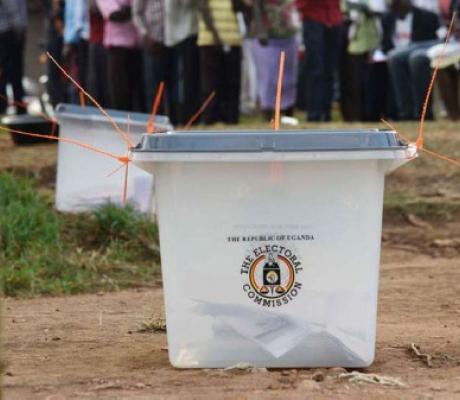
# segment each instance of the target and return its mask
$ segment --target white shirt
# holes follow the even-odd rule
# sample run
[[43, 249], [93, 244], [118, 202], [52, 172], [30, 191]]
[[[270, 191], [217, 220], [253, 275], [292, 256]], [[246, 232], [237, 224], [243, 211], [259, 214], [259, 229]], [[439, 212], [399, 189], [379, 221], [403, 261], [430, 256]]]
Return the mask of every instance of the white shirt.
[[393, 42], [396, 49], [402, 47], [409, 45], [411, 42], [412, 29], [413, 19], [413, 12], [409, 12], [404, 19], [396, 18], [395, 30], [393, 38]]
[[165, 0], [165, 46], [174, 46], [192, 35], [196, 35], [198, 31], [198, 15], [197, 0]]
[[388, 6], [387, 5], [386, 0], [370, 0], [368, 1], [369, 7], [369, 9], [374, 12], [383, 13], [387, 11], [388, 10]]
[[439, 3], [438, 5], [438, 0], [412, 0], [412, 4], [416, 7], [430, 11], [438, 15], [440, 14]]

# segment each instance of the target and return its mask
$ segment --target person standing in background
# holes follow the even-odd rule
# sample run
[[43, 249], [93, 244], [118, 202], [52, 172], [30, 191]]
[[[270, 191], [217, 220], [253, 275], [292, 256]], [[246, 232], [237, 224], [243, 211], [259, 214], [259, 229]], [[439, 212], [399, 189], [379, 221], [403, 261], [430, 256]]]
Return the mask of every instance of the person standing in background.
[[[431, 12], [413, 6], [411, 0], [391, 0], [391, 11], [385, 14], [382, 19], [383, 33], [383, 51], [388, 54], [388, 67], [395, 94], [400, 120], [419, 120], [431, 76], [430, 61], [427, 54], [428, 49], [439, 42], [437, 38], [437, 31], [440, 25], [438, 16]], [[427, 119], [433, 119], [431, 102], [427, 112]]]
[[136, 29], [132, 21], [132, 0], [96, 0], [105, 21], [104, 32], [104, 44], [108, 51], [109, 79], [110, 84], [109, 89], [111, 97], [111, 103], [113, 107], [120, 110], [133, 111], [145, 111], [143, 83], [142, 54], [140, 48], [140, 39]]
[[[49, 12], [46, 24], [46, 51], [50, 53], [57, 61], [61, 65], [63, 65], [62, 55], [63, 51], [64, 19], [65, 0], [52, 0], [50, 6], [50, 12]], [[57, 107], [57, 104], [67, 102], [67, 83], [63, 80], [62, 75], [57, 66], [49, 59], [47, 61], [47, 76], [48, 74], [47, 90], [50, 97], [50, 101], [53, 107]]]
[[376, 8], [375, 2], [370, 0], [346, 0], [343, 5], [343, 9], [347, 13], [349, 21], [347, 54], [343, 58], [341, 64], [346, 70], [345, 81], [341, 88], [341, 96], [342, 102], [347, 103], [348, 116], [346, 116], [349, 121], [365, 121], [371, 119], [371, 112], [369, 112], [369, 103], [373, 96], [374, 88], [369, 86], [369, 81], [372, 55], [375, 50], [379, 48], [381, 41], [381, 35], [380, 16], [385, 11], [384, 4], [380, 4]]
[[[64, 62], [70, 65], [70, 70], [71, 74], [83, 87], [87, 86], [88, 41], [89, 37], [89, 15], [88, 0], [66, 0], [64, 16], [64, 39], [63, 58]], [[79, 95], [78, 91], [73, 85], [69, 85], [69, 95], [71, 103], [79, 103]]]
[[444, 104], [447, 115], [451, 120], [456, 121], [460, 119], [460, 102], [459, 98], [460, 80], [459, 74], [460, 56], [460, 0], [439, 0], [439, 6], [444, 28], [447, 30], [455, 10], [456, 14], [452, 36], [447, 44], [443, 42], [432, 47], [426, 52], [430, 59], [431, 68], [434, 68], [439, 63], [440, 69], [438, 70], [437, 81], [440, 96]]
[[197, 44], [198, 32], [198, 0], [164, 0], [165, 12], [165, 45], [173, 49], [175, 70], [175, 77], [174, 79], [176, 83], [174, 95], [177, 115], [175, 119], [178, 124], [185, 125], [195, 113], [200, 105], [200, 58]]
[[103, 45], [104, 33], [104, 19], [96, 3], [96, 0], [89, 0], [89, 14], [90, 30], [87, 79], [88, 91], [102, 106], [107, 108], [111, 107], [108, 86], [108, 81], [107, 70], [108, 66], [107, 59], [107, 52]]
[[176, 90], [175, 71], [177, 70], [172, 49], [164, 45], [164, 0], [134, 0], [133, 5], [133, 21], [141, 38], [144, 49], [144, 75], [146, 104], [147, 110], [151, 109], [156, 94], [159, 88], [160, 83], [164, 81], [165, 87], [165, 95], [158, 111], [160, 113], [168, 115], [173, 123], [177, 123], [175, 94]]
[[[6, 87], [9, 82], [12, 87], [15, 102], [22, 102], [24, 95], [24, 91], [22, 83], [24, 67], [24, 53], [26, 37], [27, 23], [27, 12], [25, 0], [0, 0], [0, 94], [3, 98], [0, 101], [0, 114], [4, 114], [8, 106], [6, 99]], [[16, 113], [23, 113], [26, 111], [21, 107], [16, 107]]]
[[228, 124], [237, 124], [239, 120], [239, 107], [241, 72], [241, 37], [236, 16], [239, 7], [243, 7], [237, 1], [227, 0], [201, 0], [199, 5], [201, 14], [199, 26], [198, 44], [200, 48], [201, 78], [201, 90], [203, 98], [208, 97], [213, 91], [217, 95], [203, 114], [203, 120], [206, 125], [221, 122]]
[[269, 121], [273, 118], [275, 106], [280, 54], [284, 51], [286, 55], [283, 85], [283, 95], [281, 99], [281, 111], [292, 117], [296, 100], [297, 90], [298, 58], [298, 46], [296, 38], [298, 27], [298, 20], [294, 0], [253, 0], [253, 20], [251, 33], [255, 38], [252, 48], [257, 72], [258, 99], [265, 119]]
[[254, 0], [243, 0], [247, 7], [238, 19], [243, 40], [241, 45], [242, 51], [242, 71], [241, 82], [240, 105], [240, 113], [246, 115], [251, 115], [256, 111], [258, 106], [257, 73], [253, 51], [253, 39], [250, 34], [250, 29], [253, 19], [253, 12]]
[[306, 61], [307, 120], [312, 122], [331, 121], [331, 112], [335, 74], [338, 64], [340, 49], [340, 38], [342, 18], [340, 7], [340, 0], [296, 0], [297, 5], [303, 21], [303, 31]]

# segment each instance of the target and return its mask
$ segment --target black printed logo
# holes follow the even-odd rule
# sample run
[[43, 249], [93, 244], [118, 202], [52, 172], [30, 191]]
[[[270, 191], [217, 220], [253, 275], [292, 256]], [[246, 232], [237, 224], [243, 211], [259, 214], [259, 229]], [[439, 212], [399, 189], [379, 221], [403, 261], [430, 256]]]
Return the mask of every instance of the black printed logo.
[[280, 245], [273, 244], [255, 248], [250, 255], [245, 258], [241, 267], [241, 273], [245, 280], [243, 286], [243, 290], [249, 299], [256, 303], [266, 307], [279, 307], [289, 303], [297, 296], [302, 287], [301, 283], [297, 281], [298, 274], [303, 270], [301, 262], [295, 254], [289, 249]]

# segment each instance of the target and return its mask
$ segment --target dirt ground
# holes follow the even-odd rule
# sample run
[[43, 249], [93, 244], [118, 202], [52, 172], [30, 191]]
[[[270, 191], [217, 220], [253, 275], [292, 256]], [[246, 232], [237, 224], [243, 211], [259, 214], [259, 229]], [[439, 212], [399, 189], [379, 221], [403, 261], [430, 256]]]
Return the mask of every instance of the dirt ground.
[[[339, 377], [341, 370], [284, 370], [254, 371], [176, 370], [168, 363], [166, 334], [160, 333], [139, 333], [140, 324], [151, 316], [160, 315], [162, 308], [162, 287], [140, 289], [106, 294], [24, 300], [5, 299], [4, 344], [6, 360], [6, 372], [3, 383], [5, 399], [46, 399], [53, 400], [74, 398], [103, 399], [140, 399], [155, 398], [178, 399], [247, 399], [251, 398], [276, 399], [280, 398], [353, 399], [366, 397], [391, 399], [460, 398], [460, 265], [458, 257], [434, 257], [420, 254], [414, 248], [388, 243], [384, 245], [381, 277], [376, 360], [371, 368], [362, 372], [388, 376], [399, 379], [405, 386], [389, 386], [373, 383], [355, 383]], [[407, 348], [413, 343], [420, 347], [420, 352], [432, 356], [431, 361], [425, 357], [418, 357]]]

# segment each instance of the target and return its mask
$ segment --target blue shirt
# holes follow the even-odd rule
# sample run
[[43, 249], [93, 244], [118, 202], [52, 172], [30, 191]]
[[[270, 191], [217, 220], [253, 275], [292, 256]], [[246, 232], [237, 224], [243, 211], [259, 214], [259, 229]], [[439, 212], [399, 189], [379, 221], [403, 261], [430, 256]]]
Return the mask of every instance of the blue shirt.
[[75, 44], [82, 40], [88, 40], [90, 27], [89, 22], [89, 15], [88, 0], [67, 0], [65, 4], [64, 21], [64, 43], [69, 44]]

